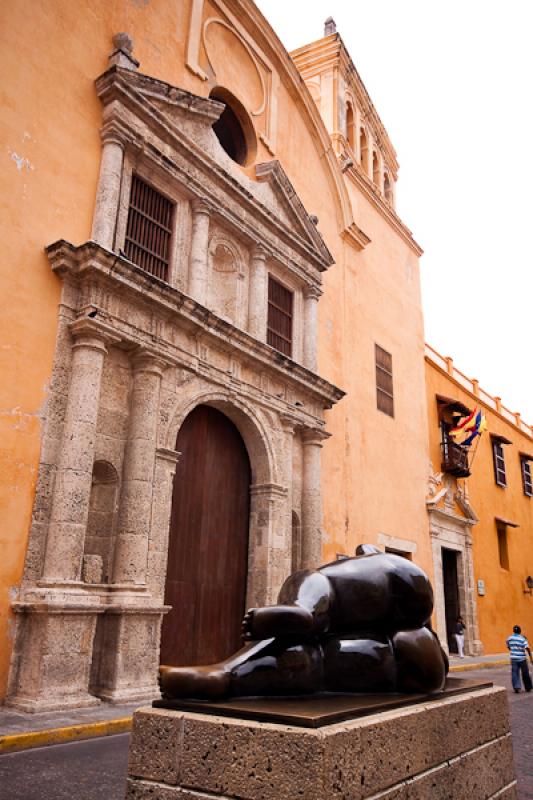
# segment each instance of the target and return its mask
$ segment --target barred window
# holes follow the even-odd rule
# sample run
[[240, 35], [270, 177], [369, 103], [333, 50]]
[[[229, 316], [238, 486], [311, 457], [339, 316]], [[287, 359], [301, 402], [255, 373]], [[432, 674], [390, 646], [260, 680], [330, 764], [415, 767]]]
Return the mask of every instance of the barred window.
[[532, 457], [525, 455], [520, 455], [521, 463], [521, 468], [523, 484], [523, 490], [525, 495], [531, 497], [533, 496], [533, 484], [531, 468], [531, 463]]
[[147, 272], [159, 278], [164, 281], [168, 280], [170, 245], [174, 207], [173, 203], [137, 176], [133, 174], [124, 249], [127, 258]]
[[375, 349], [376, 382], [377, 404], [377, 409], [394, 418], [393, 376], [392, 371], [392, 355], [376, 344]]
[[268, 307], [267, 330], [267, 343], [271, 346], [287, 356], [292, 356], [292, 332], [293, 310], [293, 293], [269, 275], [268, 284]]
[[493, 457], [495, 477], [496, 484], [502, 487], [507, 487], [505, 461], [502, 443], [498, 438], [492, 438]]

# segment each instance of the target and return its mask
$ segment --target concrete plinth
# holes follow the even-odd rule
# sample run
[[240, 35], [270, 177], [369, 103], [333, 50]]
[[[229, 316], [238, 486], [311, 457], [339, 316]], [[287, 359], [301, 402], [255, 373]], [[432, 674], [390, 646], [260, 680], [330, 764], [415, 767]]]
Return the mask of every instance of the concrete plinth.
[[130, 753], [127, 800], [230, 800], [277, 800], [295, 798], [303, 800], [365, 800], [415, 800], [517, 798], [506, 694], [501, 688], [486, 688], [460, 695], [426, 702], [316, 729], [163, 709], [143, 708], [135, 713]]

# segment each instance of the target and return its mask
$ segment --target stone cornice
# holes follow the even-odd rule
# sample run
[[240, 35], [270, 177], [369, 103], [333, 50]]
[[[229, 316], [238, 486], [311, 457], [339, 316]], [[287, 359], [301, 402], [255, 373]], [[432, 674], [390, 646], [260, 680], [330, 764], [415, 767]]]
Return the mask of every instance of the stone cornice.
[[423, 250], [413, 237], [412, 233], [409, 228], [405, 225], [395, 212], [384, 200], [373, 183], [363, 172], [360, 166], [354, 163], [345, 171], [345, 175], [349, 177], [357, 186], [371, 203], [409, 246], [419, 258], [423, 253]]
[[353, 246], [359, 251], [365, 248], [372, 241], [354, 222], [342, 231], [341, 235], [343, 239]]
[[[201, 335], [203, 341], [211, 342], [223, 350], [230, 350], [243, 359], [253, 364], [257, 372], [269, 371], [277, 379], [310, 396], [324, 408], [329, 408], [344, 396], [344, 392], [309, 370], [221, 318], [188, 296], [144, 271], [126, 259], [90, 241], [77, 247], [61, 239], [45, 249], [54, 271], [62, 277], [87, 286], [98, 293], [108, 291], [130, 299], [133, 304], [152, 308], [160, 318], [178, 320], [191, 335]], [[102, 309], [106, 327], [122, 338], [124, 345], [130, 348], [146, 342], [138, 340], [140, 333], [152, 340], [153, 331], [136, 331], [129, 335], [107, 311]], [[170, 362], [183, 363], [172, 351], [171, 345], [161, 340], [158, 352]], [[187, 368], [201, 372], [194, 362], [197, 358], [189, 354]], [[97, 303], [91, 302], [90, 307], [98, 313]]]
[[[460, 373], [460, 371], [453, 368], [454, 375], [440, 363], [437, 359], [446, 360], [437, 353], [431, 346], [426, 343], [426, 347], [424, 359], [427, 364], [444, 376], [461, 392], [463, 392], [471, 398], [475, 405], [479, 405], [490, 413], [494, 415], [506, 425], [510, 426], [530, 440], [533, 439], [533, 426], [529, 426], [521, 420], [521, 424], [517, 425], [516, 415], [511, 413], [502, 405], [498, 408], [496, 404], [496, 399], [483, 390], [478, 387], [477, 382]], [[462, 375], [462, 380], [455, 375]], [[473, 390], [475, 385], [477, 389], [477, 393]], [[468, 389], [468, 383], [473, 387]], [[529, 430], [524, 429], [526, 425]], [[514, 420], [509, 418], [514, 416]]]
[[473, 519], [468, 519], [457, 514], [436, 506], [432, 502], [433, 498], [426, 501], [428, 514], [437, 516], [453, 522], [460, 526], [470, 527], [475, 525], [479, 521], [477, 518]]
[[[186, 191], [201, 198], [217, 210], [220, 215], [231, 216], [231, 221], [252, 243], [256, 237], [255, 231], [261, 225], [270, 235], [269, 247], [276, 250], [276, 240], [281, 241], [293, 250], [292, 258], [296, 261], [305, 262], [308, 271], [316, 270], [321, 273], [333, 263], [333, 258], [313, 224], [279, 163], [258, 165], [259, 174], [269, 183], [273, 195], [289, 212], [290, 223], [286, 223], [264, 202], [265, 196], [259, 185], [244, 175], [229, 173], [195, 137], [188, 136], [178, 116], [174, 119], [168, 112], [169, 108], [180, 113], [195, 113], [203, 138], [210, 131], [212, 119], [220, 114], [221, 104], [194, 95], [140, 73], [113, 67], [96, 80], [97, 93], [104, 104], [104, 129], [113, 125], [118, 130], [136, 131], [129, 135], [126, 144], [142, 154], [158, 158], [166, 170], [180, 181]], [[173, 153], [169, 159], [168, 146]]]

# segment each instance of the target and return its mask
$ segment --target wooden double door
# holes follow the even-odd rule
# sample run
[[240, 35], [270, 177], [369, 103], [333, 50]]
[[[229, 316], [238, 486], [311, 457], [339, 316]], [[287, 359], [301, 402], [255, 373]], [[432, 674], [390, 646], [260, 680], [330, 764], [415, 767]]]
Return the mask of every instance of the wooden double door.
[[176, 448], [180, 455], [174, 480], [170, 528], [165, 603], [173, 608], [163, 619], [161, 646], [161, 663], [174, 665], [214, 663], [228, 656], [241, 646], [240, 629], [245, 602], [248, 554], [249, 500], [251, 475], [249, 458], [243, 440], [234, 424], [221, 411], [201, 404], [191, 412], [182, 425], [177, 438]]

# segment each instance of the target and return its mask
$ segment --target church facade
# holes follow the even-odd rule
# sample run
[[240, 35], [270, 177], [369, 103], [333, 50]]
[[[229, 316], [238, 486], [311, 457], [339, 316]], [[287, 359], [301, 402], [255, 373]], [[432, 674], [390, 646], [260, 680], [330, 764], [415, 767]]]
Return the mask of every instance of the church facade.
[[[19, 709], [33, 711], [132, 700], [157, 694], [158, 663], [216, 660], [238, 645], [240, 618], [245, 607], [272, 602], [288, 572], [348, 554], [363, 540], [412, 559], [433, 575], [426, 503], [428, 442], [417, 242], [395, 211], [396, 154], [384, 127], [332, 21], [321, 39], [289, 55], [251, 0], [187, 0], [181, 3], [52, 3], [45, 11], [29, 0], [11, 7], [1, 56], [10, 75], [3, 131], [8, 189], [3, 199], [4, 218], [10, 221], [1, 281], [9, 304], [1, 324], [4, 345], [3, 498], [6, 510], [2, 546], [8, 557], [0, 565], [0, 670], [2, 698]], [[25, 38], [23, 21], [29, 14], [35, 22], [32, 40]]]

